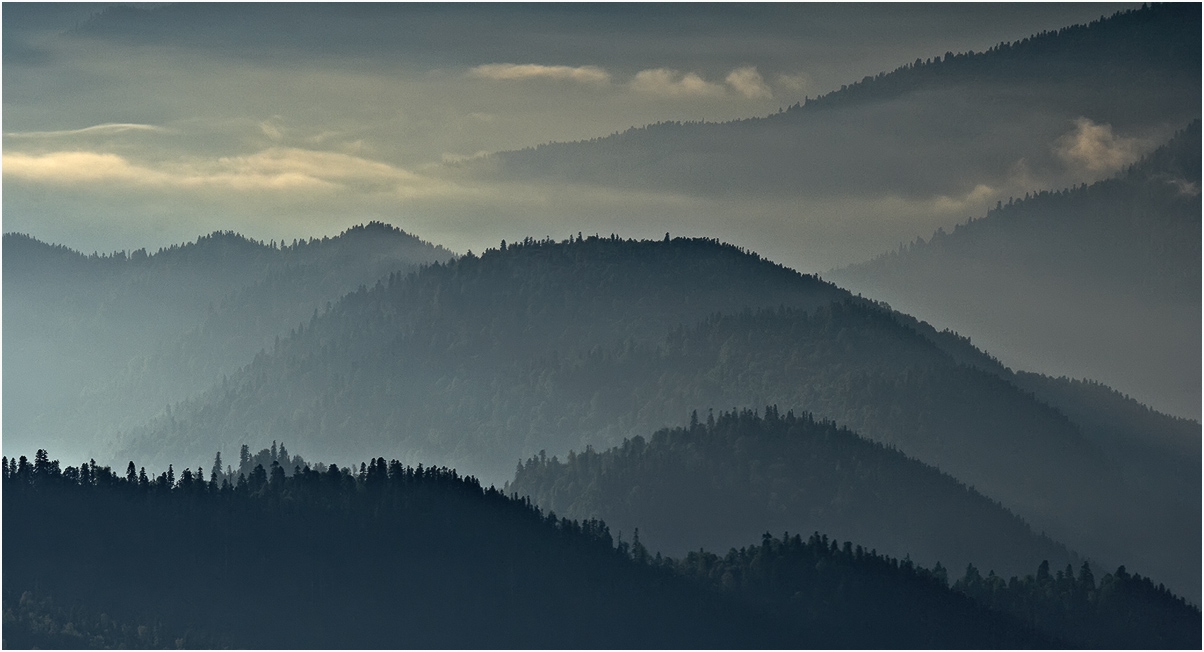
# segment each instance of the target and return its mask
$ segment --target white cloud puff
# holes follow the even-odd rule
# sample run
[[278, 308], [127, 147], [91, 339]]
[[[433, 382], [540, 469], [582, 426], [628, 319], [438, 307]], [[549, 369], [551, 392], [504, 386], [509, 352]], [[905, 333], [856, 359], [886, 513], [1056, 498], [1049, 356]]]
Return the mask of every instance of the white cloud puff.
[[602, 68], [595, 66], [583, 66], [577, 67], [557, 65], [496, 63], [481, 65], [470, 69], [469, 74], [476, 77], [498, 80], [519, 80], [537, 78], [567, 80], [590, 84], [607, 84], [610, 80], [610, 74]]
[[640, 92], [671, 97], [686, 96], [719, 96], [725, 93], [724, 87], [718, 84], [708, 82], [695, 73], [682, 73], [675, 70], [664, 68], [657, 68], [639, 71], [630, 83], [632, 89]]
[[1074, 129], [1058, 139], [1054, 147], [1055, 154], [1069, 165], [1095, 173], [1111, 174], [1136, 161], [1145, 149], [1145, 144], [1138, 139], [1121, 137], [1114, 134], [1110, 124], [1098, 124], [1085, 117], [1076, 118]]
[[732, 70], [727, 76], [725, 80], [728, 85], [748, 99], [772, 99], [773, 93], [755, 67], [750, 66]]

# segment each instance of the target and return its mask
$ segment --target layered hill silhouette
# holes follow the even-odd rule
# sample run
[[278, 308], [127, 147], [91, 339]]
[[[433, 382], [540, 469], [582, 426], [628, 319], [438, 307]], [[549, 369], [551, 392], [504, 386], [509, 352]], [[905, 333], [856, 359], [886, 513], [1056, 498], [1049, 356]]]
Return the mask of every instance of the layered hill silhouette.
[[628, 188], [661, 189], [705, 195], [857, 196], [962, 197], [976, 188], [1009, 187], [1022, 168], [1034, 177], [1077, 183], [1086, 170], [1067, 168], [1101, 163], [1084, 160], [1073, 164], [1055, 147], [1083, 118], [1131, 138], [1160, 137], [1200, 116], [1200, 8], [1194, 5], [1160, 4], [1000, 45], [985, 52], [942, 53], [857, 82], [775, 115], [723, 123], [659, 123], [588, 141], [547, 144], [522, 150], [498, 153], [479, 163], [481, 171], [506, 180], [540, 179]]
[[804, 547], [798, 540], [775, 551], [782, 561], [830, 558], [825, 572], [806, 585], [816, 595], [783, 600], [748, 579], [742, 596], [712, 585], [699, 564], [650, 558], [639, 542], [615, 545], [604, 522], [559, 519], [445, 468], [406, 467], [377, 457], [358, 474], [332, 466], [323, 473], [307, 468], [288, 477], [276, 465], [234, 485], [204, 482], [185, 469], [178, 482], [166, 472], [154, 479], [91, 465], [62, 468], [40, 451], [32, 465], [24, 458], [4, 465], [5, 646], [79, 646], [84, 640], [140, 647], [175, 643], [175, 647], [302, 648], [669, 648], [996, 647], [1051, 646], [1062, 642], [1005, 613], [987, 611], [926, 569], [862, 551], [844, 558], [824, 542]]
[[781, 414], [770, 406], [762, 417], [749, 410], [711, 415], [687, 428], [664, 429], [647, 438], [635, 437], [610, 450], [571, 452], [563, 461], [541, 455], [526, 461], [506, 488], [553, 512], [576, 519], [601, 518], [619, 532], [639, 531], [641, 541], [651, 549], [678, 556], [701, 547], [720, 551], [741, 546], [758, 532], [819, 531], [931, 567], [938, 563], [958, 571], [973, 563], [1006, 576], [1024, 574], [1044, 560], [1059, 568], [1079, 560], [1062, 546], [1035, 534], [1023, 521], [994, 502], [943, 473], [829, 422], [817, 422], [808, 415]]
[[1015, 365], [1102, 380], [1176, 414], [1198, 419], [1200, 412], [1200, 183], [1200, 121], [1195, 121], [1160, 148], [1112, 179], [1055, 192], [1044, 192], [996, 207], [984, 216], [864, 263], [836, 270], [824, 275], [843, 285], [891, 303], [902, 310], [973, 335], [977, 341]]
[[[1015, 512], [1033, 526], [1090, 558], [1130, 560], [1173, 587], [1194, 586], [1199, 555], [1182, 553], [1198, 539], [1199, 511], [1187, 490], [1200, 476], [1173, 477], [1157, 488], [1133, 479], [1142, 472], [1106, 445], [1106, 436], [1076, 422], [1015, 384], [1010, 372], [953, 335], [913, 326], [914, 320], [728, 245], [706, 240], [629, 241], [594, 236], [561, 242], [531, 240], [389, 278], [347, 296], [220, 385], [126, 436], [115, 458], [207, 464], [216, 452], [280, 439], [321, 459], [341, 460], [375, 447], [407, 461], [454, 466], [498, 483], [510, 478], [515, 462], [544, 449], [556, 454], [611, 444], [684, 421], [691, 411], [774, 405], [828, 419], [940, 469]], [[1138, 443], [1145, 433], [1111, 434]]]
[[[769, 219], [750, 207], [748, 220], [776, 235], [767, 239], [756, 229], [722, 231], [801, 269], [822, 259], [824, 269], [861, 262], [885, 248], [929, 234], [939, 222], [950, 224], [1027, 193], [1081, 186], [1118, 172], [1201, 116], [1200, 11], [1195, 5], [1158, 4], [994, 47], [985, 52], [936, 53], [769, 116], [721, 123], [659, 123], [588, 141], [544, 144], [463, 164], [464, 173], [515, 182], [534, 181], [724, 199], [734, 204], [779, 200], [792, 207]], [[1177, 190], [1190, 212], [1199, 213], [1198, 176], [1159, 179], [1161, 200], [1145, 196], [1153, 186], [1124, 197], [1112, 196], [1105, 212], [1137, 218], [1123, 225], [1110, 218], [1069, 239], [1040, 229], [1029, 237], [1050, 241], [1029, 251], [1037, 263], [1029, 269], [1013, 255], [998, 265], [971, 256], [964, 267], [934, 264], [926, 273], [877, 265], [874, 272], [840, 269], [824, 275], [842, 286], [889, 303], [910, 314], [970, 336], [1014, 367], [1105, 382], [1165, 412], [1200, 420], [1199, 230], [1147, 232], [1140, 225], [1182, 214], [1165, 200]], [[888, 233], [890, 239], [859, 249], [848, 242], [873, 239], [863, 232]], [[1150, 284], [1151, 274], [1173, 266], [1180, 279]], [[699, 218], [709, 234], [726, 229], [722, 220]], [[1185, 140], [1199, 168], [1199, 135]], [[831, 243], [828, 259], [815, 241]], [[1190, 246], [1196, 254], [1178, 266]], [[910, 231], [902, 223], [926, 224]], [[1197, 289], [1183, 288], [1194, 277]]]
[[129, 427], [159, 413], [167, 406], [213, 385], [332, 301], [391, 272], [450, 257], [449, 252], [379, 222], [349, 229], [337, 237], [268, 245], [230, 232], [219, 232], [150, 254], [143, 250], [91, 257], [20, 234], [5, 234], [3, 241], [5, 438], [9, 445], [60, 445], [79, 454], [103, 450], [99, 442], [119, 427]]
[[1099, 647], [1192, 647], [1199, 642], [1200, 611], [1124, 567], [1097, 580], [1088, 564], [1051, 573], [1048, 561], [1023, 578], [983, 577], [972, 564], [951, 588], [947, 571], [892, 558], [820, 535], [771, 537], [720, 556], [700, 549], [678, 559], [650, 555], [637, 536], [616, 545], [605, 522], [559, 518], [447, 468], [411, 467], [377, 458], [354, 468], [298, 468], [289, 476], [277, 463], [231, 482], [204, 481], [201, 469], [147, 474], [130, 463], [124, 476], [94, 462], [65, 468], [40, 449], [31, 463], [26, 457], [3, 459], [5, 647], [443, 648], [448, 647], [670, 648]]
[[[3, 236], [4, 390], [4, 647], [860, 647], [1199, 647], [1201, 565], [1200, 298], [1201, 6], [1160, 3], [978, 52], [937, 54], [760, 118], [721, 123], [658, 123], [586, 142], [554, 143], [421, 168], [457, 188], [533, 192], [528, 225], [556, 209], [591, 216], [590, 232], [638, 219], [654, 241], [601, 236], [522, 240], [463, 257], [376, 221], [325, 239], [263, 244], [227, 230], [159, 251], [90, 256], [13, 232]], [[295, 15], [264, 6], [238, 10], [252, 21], [231, 32], [210, 8], [114, 9], [74, 33], [149, 43], [177, 31], [193, 46]], [[982, 218], [820, 279], [714, 238], [659, 237], [660, 230], [733, 236], [806, 271], [852, 261], [995, 204]], [[32, 463], [17, 451], [49, 448], [83, 464], [64, 468], [39, 449]], [[271, 43], [311, 46], [309, 33], [284, 30]], [[141, 40], [142, 27], [169, 30]], [[269, 51], [267, 40], [237, 51]]]

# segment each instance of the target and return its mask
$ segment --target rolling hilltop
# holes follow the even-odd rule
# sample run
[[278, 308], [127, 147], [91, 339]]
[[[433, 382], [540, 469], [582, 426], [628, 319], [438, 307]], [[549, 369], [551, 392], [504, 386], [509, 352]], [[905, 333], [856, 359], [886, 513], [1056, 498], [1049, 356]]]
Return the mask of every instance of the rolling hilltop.
[[972, 333], [980, 344], [1018, 367], [1102, 380], [1180, 416], [1198, 418], [1200, 413], [1200, 124], [1197, 120], [1160, 148], [1115, 177], [1091, 184], [1002, 203], [984, 216], [867, 262], [832, 271], [825, 277], [963, 333]]
[[820, 535], [771, 537], [720, 556], [699, 549], [679, 559], [651, 555], [636, 535], [615, 545], [606, 523], [557, 517], [446, 468], [410, 467], [380, 457], [354, 468], [299, 469], [289, 477], [274, 463], [269, 474], [262, 466], [236, 483], [205, 481], [185, 469], [177, 480], [170, 468], [156, 477], [130, 465], [124, 477], [95, 463], [64, 467], [40, 449], [33, 460], [4, 458], [4, 647], [404, 648], [461, 647], [821, 648], [946, 647], [1192, 647], [1199, 642], [1200, 610], [1122, 567], [1097, 579], [1088, 565], [1052, 574], [1046, 562], [1035, 573], [1005, 583], [992, 572], [983, 578], [972, 564], [952, 587], [943, 567], [927, 568]]
[[702, 547], [724, 550], [740, 546], [759, 532], [819, 531], [928, 566], [938, 563], [957, 571], [972, 563], [1006, 576], [1025, 573], [1045, 559], [1059, 568], [1079, 560], [1064, 547], [1033, 533], [1026, 523], [992, 501], [937, 470], [828, 422], [817, 422], [808, 415], [781, 414], [771, 406], [763, 418], [748, 410], [694, 420], [689, 428], [662, 429], [647, 439], [638, 436], [606, 451], [571, 452], [563, 461], [541, 455], [525, 461], [505, 490], [529, 497], [538, 505], [571, 518], [601, 518], [619, 532], [640, 531], [640, 539], [651, 549], [678, 556]]
[[[1199, 648], [1202, 628], [1201, 247], [1201, 4], [1150, 4], [974, 52], [952, 52], [1094, 15], [1097, 6], [918, 8], [714, 5], [692, 13], [661, 7], [171, 5], [151, 8], [6, 8], [6, 70], [15, 79], [5, 140], [6, 213], [25, 226], [3, 235], [3, 647], [348, 648]], [[200, 223], [266, 230], [377, 214], [401, 214], [469, 252], [460, 255], [379, 221], [352, 227], [336, 236], [262, 243], [228, 229], [162, 249], [86, 255], [30, 234], [93, 242], [142, 241]], [[910, 62], [815, 98], [805, 95], [886, 67]]]
[[[116, 458], [208, 463], [214, 452], [279, 439], [320, 459], [336, 460], [381, 447], [405, 461], [453, 465], [498, 483], [509, 478], [516, 462], [542, 449], [559, 455], [586, 445], [605, 446], [682, 421], [692, 410], [773, 405], [829, 419], [948, 473], [1012, 510], [1034, 526], [1086, 556], [1131, 560], [1175, 587], [1190, 581], [1199, 557], [1183, 551], [1198, 539], [1199, 509], [1181, 497], [1199, 473], [1176, 476], [1154, 488], [1134, 481], [1134, 462], [1120, 455], [1090, 427], [1083, 427], [1018, 385], [988, 357], [950, 335], [911, 326], [915, 321], [731, 246], [705, 240], [629, 241], [591, 236], [564, 242], [528, 241], [386, 279], [349, 295], [209, 392], [173, 407], [169, 415], [128, 433]], [[1142, 433], [1112, 434], [1138, 442]]]
[[[967, 336], [1014, 368], [1104, 382], [1161, 411], [1199, 421], [1199, 219], [1199, 130], [1193, 124], [1201, 118], [1200, 6], [1160, 3], [993, 47], [984, 52], [937, 52], [772, 115], [720, 123], [666, 121], [587, 141], [549, 143], [460, 164], [463, 175], [515, 182], [591, 187], [589, 191], [704, 197], [721, 206], [722, 218], [696, 208], [697, 231], [739, 241], [798, 269], [818, 272], [848, 289], [889, 303], [904, 312]], [[1008, 218], [1012, 235], [972, 252], [960, 244], [1000, 229], [973, 221], [947, 243], [889, 264], [855, 265], [886, 249], [982, 213]], [[1152, 153], [1175, 136], [1169, 150]]]
[[162, 411], [164, 407], [210, 387], [330, 302], [391, 272], [450, 257], [451, 253], [391, 227], [376, 223], [349, 229], [337, 237], [268, 245], [225, 231], [149, 254], [143, 250], [89, 256], [20, 234], [3, 235], [4, 369], [5, 440], [10, 446], [57, 445], [76, 455], [101, 454], [104, 440], [119, 427], [130, 427]]

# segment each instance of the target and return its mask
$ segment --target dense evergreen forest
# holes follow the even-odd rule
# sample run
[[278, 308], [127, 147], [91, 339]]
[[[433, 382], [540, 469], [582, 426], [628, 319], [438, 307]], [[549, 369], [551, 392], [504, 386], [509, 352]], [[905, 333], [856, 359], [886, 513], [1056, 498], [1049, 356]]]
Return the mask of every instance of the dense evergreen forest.
[[[1123, 566], [1102, 576], [1097, 584], [1089, 563], [1082, 564], [1076, 578], [1073, 567], [1051, 573], [1048, 562], [1042, 562], [1034, 573], [1004, 580], [991, 571], [984, 577], [973, 564], [967, 566], [964, 576], [951, 586], [954, 591], [1010, 615], [1069, 646], [1102, 649], [1157, 647], [1171, 649], [1194, 649], [1199, 647], [1201, 623], [1200, 610], [1145, 577], [1128, 573]], [[865, 591], [860, 603], [870, 612], [910, 599], [882, 581], [893, 574], [918, 575], [935, 588], [947, 586], [948, 572], [938, 564], [930, 570], [916, 566], [909, 560], [892, 559], [847, 542], [840, 544], [817, 532], [805, 541], [798, 535], [778, 539], [766, 533], [760, 546], [750, 546], [719, 556], [702, 550], [690, 553], [680, 560], [667, 562], [689, 577], [717, 587], [724, 587], [775, 612], [816, 613], [823, 617], [841, 617], [807, 604], [822, 601], [825, 594]], [[904, 647], [901, 643], [886, 643], [880, 647]]]
[[560, 182], [648, 189], [666, 189], [706, 195], [832, 196], [872, 188], [902, 196], [963, 195], [973, 188], [949, 184], [969, 178], [994, 188], [1005, 185], [1016, 160], [1049, 174], [1060, 166], [1048, 144], [1056, 141], [1076, 119], [1085, 115], [1122, 133], [1167, 136], [1166, 127], [1186, 124], [1200, 115], [1201, 12], [1198, 4], [1164, 3], [1119, 12], [1107, 18], [992, 47], [987, 52], [937, 53], [769, 116], [728, 122], [663, 122], [587, 141], [550, 143], [517, 151], [501, 152], [477, 163], [477, 172], [507, 179], [545, 179]]
[[1041, 358], [1096, 379], [1153, 391], [1182, 415], [1199, 416], [1200, 367], [1186, 362], [1200, 357], [1200, 241], [1201, 128], [1198, 119], [1177, 134], [1172, 140], [1112, 178], [1059, 191], [1046, 191], [998, 205], [984, 216], [866, 262], [826, 274], [829, 279], [966, 333], [971, 331], [995, 354], [1036, 364]]
[[156, 415], [166, 406], [212, 386], [330, 302], [389, 273], [450, 257], [450, 252], [379, 222], [348, 229], [337, 237], [280, 243], [261, 243], [230, 232], [219, 232], [148, 254], [145, 250], [88, 256], [20, 234], [3, 235], [5, 438], [10, 445], [51, 444], [86, 454], [100, 454], [99, 446], [90, 448], [79, 439], [97, 439]]
[[[124, 475], [92, 462], [64, 468], [40, 449], [33, 460], [4, 458], [4, 647], [262, 647], [267, 648], [538, 647], [1058, 647], [1094, 640], [1082, 637], [1118, 631], [1138, 647], [1198, 647], [1201, 614], [1180, 599], [1121, 569], [1095, 583], [1087, 566], [1069, 586], [1080, 599], [1063, 605], [1045, 564], [1031, 577], [1006, 584], [976, 577], [973, 567], [952, 590], [942, 567], [928, 569], [820, 536], [774, 538], [719, 556], [699, 550], [679, 560], [650, 554], [636, 534], [616, 544], [604, 522], [557, 517], [445, 468], [409, 467], [377, 457], [356, 472], [333, 465], [320, 472], [307, 466], [288, 476], [278, 463], [230, 481], [204, 480], [202, 469], [148, 475], [131, 462]], [[973, 596], [988, 596], [996, 612], [984, 607]], [[1056, 586], [1068, 584], [1059, 570]]]
[[[518, 459], [542, 448], [568, 448], [552, 437], [590, 438], [597, 429], [613, 427], [615, 406], [596, 404], [590, 412], [573, 415], [585, 425], [574, 437], [566, 420], [550, 433], [550, 416], [530, 416], [531, 409], [575, 411], [579, 408], [547, 400], [547, 392], [585, 391], [587, 403], [595, 393], [608, 391], [602, 378], [557, 388], [538, 381], [545, 369], [579, 368], [587, 355], [609, 359], [613, 347], [656, 346], [670, 329], [717, 313], [784, 305], [808, 310], [850, 296], [832, 285], [711, 240], [679, 238], [663, 241], [630, 241], [614, 237], [580, 236], [564, 242], [528, 240], [423, 268], [414, 274], [393, 273], [372, 287], [353, 292], [279, 342], [275, 348], [201, 398], [173, 408], [172, 414], [145, 432], [167, 431], [166, 439], [131, 440], [129, 455], [165, 463], [176, 459], [158, 458], [168, 451], [207, 462], [213, 450], [233, 451], [253, 432], [264, 445], [272, 439], [291, 441], [322, 457], [367, 456], [381, 444], [409, 452], [416, 462], [422, 459], [462, 467], [470, 461], [473, 472], [504, 482]], [[670, 422], [680, 421], [689, 410], [671, 410]]]
[[[1133, 481], [1137, 463], [1117, 454], [1099, 435], [1015, 384], [1011, 373], [965, 342], [818, 280], [710, 240], [678, 238], [652, 242], [581, 236], [562, 242], [527, 240], [385, 280], [350, 294], [204, 396], [173, 407], [171, 414], [130, 433], [118, 458], [208, 464], [215, 449], [232, 454], [242, 442], [287, 441], [325, 458], [365, 457], [382, 448], [411, 464], [421, 461], [465, 469], [498, 484], [510, 478], [515, 462], [543, 449], [559, 455], [591, 445], [604, 446], [683, 422], [693, 410], [774, 405], [828, 419], [931, 465], [989, 496], [1055, 539], [1090, 557], [1138, 564], [1190, 596], [1197, 593], [1199, 510], [1191, 496], [1200, 476], [1165, 474], [1166, 482], [1152, 487]], [[1112, 434], [1139, 441], [1144, 433]]]
[[[4, 549], [5, 646], [116, 644], [153, 647], [366, 648], [871, 647], [890, 645], [931, 647], [1044, 646], [1052, 642], [1008, 616], [991, 613], [932, 581], [932, 573], [875, 556], [861, 568], [831, 574], [831, 581], [847, 590], [769, 610], [720, 590], [697, 586], [704, 577], [649, 554], [637, 540], [616, 545], [603, 522], [560, 519], [445, 468], [406, 467], [379, 457], [356, 472], [331, 465], [325, 473], [306, 468], [288, 477], [279, 465], [219, 486], [186, 469], [176, 479], [171, 470], [152, 479], [131, 465], [125, 476], [92, 464], [63, 468], [40, 450], [33, 460], [4, 461], [4, 524], [8, 535]], [[858, 612], [858, 600], [869, 599], [876, 611]]]
[[953, 569], [975, 563], [1008, 575], [1026, 572], [1045, 559], [1059, 567], [1079, 560], [1065, 548], [1032, 532], [1028, 525], [995, 502], [929, 466], [828, 422], [768, 407], [763, 418], [750, 410], [709, 415], [685, 428], [659, 430], [648, 439], [636, 437], [611, 450], [572, 452], [562, 461], [542, 454], [523, 463], [505, 491], [530, 496], [538, 506], [572, 518], [600, 518], [621, 531], [639, 530], [648, 548], [680, 556], [700, 545], [719, 550], [740, 546], [763, 531], [820, 531], [929, 566], [940, 562]]

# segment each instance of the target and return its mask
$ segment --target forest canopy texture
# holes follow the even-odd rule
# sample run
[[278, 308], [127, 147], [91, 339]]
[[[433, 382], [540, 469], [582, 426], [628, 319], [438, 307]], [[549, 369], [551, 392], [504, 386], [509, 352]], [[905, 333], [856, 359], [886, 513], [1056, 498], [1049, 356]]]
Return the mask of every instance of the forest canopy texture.
[[1089, 566], [1050, 574], [1048, 562], [1023, 579], [982, 578], [973, 565], [951, 589], [944, 568], [929, 569], [821, 536], [770, 536], [721, 557], [701, 550], [678, 560], [650, 554], [636, 534], [616, 544], [604, 522], [561, 518], [444, 468], [409, 467], [379, 458], [353, 469], [300, 467], [287, 476], [277, 462], [231, 482], [205, 481], [202, 469], [148, 475], [131, 462], [124, 476], [92, 463], [66, 467], [39, 450], [33, 461], [4, 459], [4, 646], [255, 647], [265, 648], [618, 647], [754, 648], [759, 647], [1050, 647], [1071, 644], [1092, 647], [1197, 647], [1200, 633], [1200, 610], [1123, 568], [1096, 581]]

